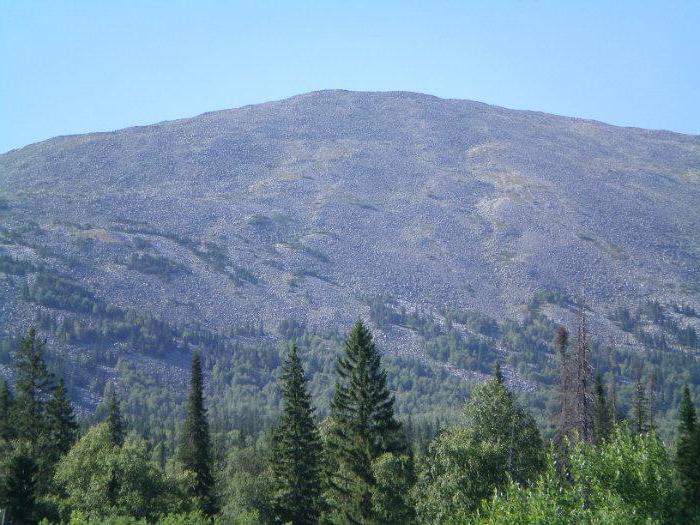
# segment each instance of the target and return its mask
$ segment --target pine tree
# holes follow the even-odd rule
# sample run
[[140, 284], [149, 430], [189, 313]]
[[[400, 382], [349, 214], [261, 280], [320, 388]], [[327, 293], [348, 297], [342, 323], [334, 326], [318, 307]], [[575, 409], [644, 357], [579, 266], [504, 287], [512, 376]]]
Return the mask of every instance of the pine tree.
[[331, 422], [328, 439], [328, 460], [330, 471], [328, 478], [327, 500], [330, 508], [327, 520], [340, 523], [372, 523], [377, 520], [372, 507], [372, 495], [377, 485], [372, 470], [372, 461], [385, 452], [401, 453], [407, 450], [401, 427], [394, 416], [394, 399], [386, 385], [386, 372], [382, 369], [380, 355], [373, 342], [371, 332], [358, 320], [346, 341], [343, 355], [339, 360], [337, 368], [338, 379], [331, 407]]
[[633, 419], [635, 431], [641, 434], [649, 431], [649, 408], [648, 399], [646, 393], [646, 387], [642, 380], [641, 370], [637, 375], [633, 408]]
[[14, 356], [14, 363], [16, 375], [16, 399], [14, 405], [14, 415], [17, 437], [30, 443], [33, 455], [37, 453], [39, 445], [46, 432], [46, 423], [45, 418], [46, 404], [51, 394], [52, 388], [52, 378], [47, 369], [43, 357], [45, 343], [37, 338], [36, 330], [32, 327], [21, 341], [18, 349]]
[[599, 373], [596, 377], [594, 392], [595, 397], [594, 410], [594, 426], [596, 442], [600, 443], [608, 438], [612, 429], [612, 412], [605, 394], [605, 390], [602, 378]]
[[113, 387], [109, 393], [108, 415], [106, 420], [113, 443], [120, 446], [124, 443], [126, 432], [125, 424], [121, 412], [119, 399], [117, 395], [116, 391]]
[[686, 384], [683, 391], [679, 414], [678, 439], [676, 445], [676, 452], [675, 461], [681, 483], [688, 501], [693, 506], [700, 505], [700, 430], [697, 424], [697, 416], [688, 385]]
[[321, 492], [320, 472], [321, 464], [321, 442], [313, 417], [313, 410], [297, 348], [294, 344], [283, 367], [281, 376], [284, 404], [280, 425], [273, 434], [273, 452], [271, 458], [271, 468], [273, 475], [273, 489], [277, 518], [283, 523], [291, 523], [295, 525], [318, 523]]
[[13, 438], [15, 433], [12, 419], [14, 404], [14, 399], [6, 381], [2, 381], [0, 384], [0, 440], [9, 440]]
[[212, 473], [212, 457], [209, 430], [203, 394], [203, 378], [200, 354], [195, 354], [192, 361], [190, 389], [187, 406], [187, 411], [178, 457], [184, 468], [194, 473], [195, 477], [195, 484], [193, 488], [193, 495], [200, 510], [210, 515], [216, 513], [216, 504], [214, 494], [214, 479]]
[[504, 383], [504, 379], [499, 361], [497, 361], [495, 366], [495, 370], [494, 377], [498, 383], [502, 384]]
[[67, 397], [63, 380], [61, 379], [54, 390], [53, 395], [47, 406], [47, 420], [48, 442], [50, 446], [50, 452], [53, 457], [53, 463], [68, 452], [74, 443], [77, 437], [79, 428], [74, 416], [73, 409], [71, 404]]

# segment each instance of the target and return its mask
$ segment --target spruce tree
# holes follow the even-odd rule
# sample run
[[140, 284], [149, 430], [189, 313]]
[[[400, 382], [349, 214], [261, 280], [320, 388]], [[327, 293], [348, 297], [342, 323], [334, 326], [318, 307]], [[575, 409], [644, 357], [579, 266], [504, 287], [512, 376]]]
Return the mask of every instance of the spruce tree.
[[679, 435], [691, 435], [696, 431], [697, 421], [697, 416], [690, 392], [689, 386], [687, 384], [684, 386], [682, 398], [679, 410], [679, 425], [678, 429]]
[[37, 472], [37, 465], [30, 452], [20, 449], [12, 451], [5, 465], [4, 487], [0, 487], [0, 508], [4, 508], [9, 513], [10, 523], [36, 523]]
[[495, 365], [495, 370], [494, 377], [497, 382], [501, 384], [505, 383], [504, 382], [504, 379], [499, 361], [497, 361]]
[[400, 425], [394, 417], [394, 399], [386, 386], [386, 372], [382, 369], [380, 355], [373, 342], [371, 332], [358, 320], [346, 341], [343, 356], [339, 359], [337, 369], [338, 379], [331, 407], [331, 423], [329, 428], [327, 461], [329, 469], [327, 495], [329, 507], [328, 521], [340, 523], [373, 523], [378, 519], [372, 508], [372, 495], [377, 485], [372, 470], [372, 462], [384, 452], [403, 453], [406, 446]]
[[195, 477], [195, 484], [193, 488], [193, 495], [199, 509], [209, 515], [214, 514], [216, 510], [214, 491], [214, 479], [212, 473], [212, 457], [209, 430], [203, 394], [203, 379], [200, 355], [195, 353], [192, 361], [190, 389], [187, 406], [187, 411], [178, 457], [184, 468], [194, 473]]
[[321, 463], [321, 442], [313, 417], [313, 410], [305, 376], [298, 354], [296, 345], [293, 345], [283, 366], [281, 378], [284, 404], [280, 425], [273, 434], [273, 452], [271, 456], [271, 468], [273, 476], [273, 496], [277, 518], [283, 523], [291, 523], [295, 525], [318, 523], [321, 491], [320, 473]]
[[17, 437], [30, 443], [33, 455], [38, 453], [38, 446], [46, 432], [46, 425], [45, 414], [47, 401], [50, 397], [52, 389], [52, 378], [47, 369], [43, 357], [45, 343], [37, 338], [36, 330], [32, 327], [21, 341], [18, 349], [14, 355], [14, 364], [16, 376], [16, 399], [14, 405], [14, 418]]
[[691, 505], [700, 505], [700, 430], [697, 424], [697, 415], [687, 383], [684, 388], [679, 413], [678, 440], [677, 438], [675, 462], [686, 498]]
[[646, 387], [642, 380], [641, 371], [637, 377], [633, 406], [633, 418], [634, 428], [639, 434], [646, 433], [649, 429], [649, 409], [648, 400], [646, 392]]
[[2, 381], [0, 384], [0, 440], [4, 440], [8, 441], [13, 438], [15, 433], [12, 419], [13, 413], [14, 400], [12, 394], [6, 381]]
[[120, 446], [124, 443], [126, 433], [125, 424], [121, 412], [119, 400], [115, 389], [113, 387], [110, 391], [109, 396], [108, 415], [106, 420], [113, 443]]
[[50, 446], [50, 452], [53, 456], [54, 462], [67, 453], [74, 443], [77, 437], [79, 428], [74, 416], [73, 409], [71, 404], [67, 397], [63, 380], [61, 379], [54, 390], [53, 395], [47, 406], [47, 422], [48, 442]]

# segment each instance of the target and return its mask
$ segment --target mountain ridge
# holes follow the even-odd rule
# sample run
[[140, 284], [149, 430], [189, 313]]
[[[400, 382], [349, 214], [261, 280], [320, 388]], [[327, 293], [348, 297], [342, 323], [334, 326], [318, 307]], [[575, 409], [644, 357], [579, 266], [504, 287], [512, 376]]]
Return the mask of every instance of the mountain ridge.
[[572, 116], [538, 110], [520, 109], [488, 103], [472, 99], [452, 98], [447, 98], [427, 93], [400, 90], [378, 91], [364, 91], [329, 88], [312, 91], [277, 99], [234, 107], [206, 111], [190, 117], [182, 117], [164, 120], [146, 124], [129, 126], [110, 130], [79, 133], [72, 133], [54, 136], [8, 150], [0, 153], [0, 155], [4, 155], [19, 151], [29, 147], [57, 140], [110, 134], [193, 120], [198, 118], [260, 106], [284, 102], [298, 98], [318, 95], [340, 93], [348, 93], [374, 95], [400, 95], [423, 97], [448, 102], [471, 103], [501, 110], [517, 112], [527, 114], [552, 117], [621, 129], [654, 133], [662, 133], [693, 138], [700, 138], [700, 134], [692, 134], [675, 131], [664, 128], [646, 128], [639, 126], [613, 124], [602, 120], [585, 117]]

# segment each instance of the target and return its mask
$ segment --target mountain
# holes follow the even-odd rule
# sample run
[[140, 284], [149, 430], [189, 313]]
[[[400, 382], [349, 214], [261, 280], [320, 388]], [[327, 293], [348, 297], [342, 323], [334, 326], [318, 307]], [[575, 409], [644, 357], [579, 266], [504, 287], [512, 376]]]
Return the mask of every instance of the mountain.
[[[586, 308], [596, 337], [635, 352], [659, 350], [695, 355], [700, 305], [700, 136], [618, 127], [591, 121], [404, 92], [380, 93], [321, 91], [263, 104], [203, 114], [198, 117], [111, 132], [54, 138], [0, 155], [0, 325], [7, 335], [35, 322], [45, 327], [63, 362], [79, 362], [93, 339], [80, 339], [89, 326], [101, 333], [99, 347], [114, 357], [146, 354], [163, 341], [106, 335], [105, 320], [147, 315], [151, 335], [186, 325], [227, 340], [280, 340], [291, 326], [308, 332], [345, 331], [358, 315], [371, 319], [387, 352], [442, 367], [454, 378], [471, 371], [427, 350], [427, 334], [404, 322], [407, 315], [431, 321], [434, 333], [449, 332], [459, 317], [447, 312], [474, 313], [497, 323], [525, 323], [535, 303], [544, 319], [571, 324], [580, 306]], [[471, 328], [463, 321], [463, 333], [487, 337], [486, 344], [508, 361], [509, 340]], [[525, 367], [510, 366], [513, 381], [520, 377], [525, 388], [536, 388], [543, 383]], [[153, 354], [169, 367], [178, 361], [163, 349]]]

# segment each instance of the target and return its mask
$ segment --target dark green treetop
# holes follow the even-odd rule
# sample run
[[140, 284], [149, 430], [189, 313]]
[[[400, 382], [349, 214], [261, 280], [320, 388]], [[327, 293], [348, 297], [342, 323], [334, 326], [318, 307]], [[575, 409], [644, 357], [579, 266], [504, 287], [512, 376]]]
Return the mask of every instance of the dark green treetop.
[[402, 453], [407, 449], [401, 426], [394, 416], [394, 398], [387, 389], [386, 372], [382, 367], [380, 355], [374, 344], [371, 331], [359, 320], [346, 340], [343, 356], [339, 359], [337, 369], [338, 379], [331, 407], [331, 422], [327, 441], [329, 470], [327, 496], [330, 508], [329, 520], [341, 523], [370, 523], [376, 518], [372, 508], [372, 494], [377, 486], [372, 470], [372, 462], [385, 452]]
[[314, 421], [311, 399], [296, 345], [292, 345], [282, 369], [281, 379], [284, 403], [280, 424], [273, 434], [273, 451], [271, 457], [271, 469], [273, 477], [273, 496], [277, 517], [283, 523], [291, 523], [295, 525], [318, 523], [321, 492], [321, 483], [320, 479], [322, 448], [320, 437]]
[[197, 507], [208, 515], [216, 512], [216, 504], [214, 492], [214, 478], [212, 472], [212, 459], [211, 444], [206, 409], [204, 405], [202, 368], [200, 354], [195, 354], [192, 361], [190, 389], [187, 405], [187, 411], [178, 456], [184, 468], [194, 473], [195, 477], [195, 483], [192, 494], [195, 499]]
[[121, 412], [119, 399], [115, 389], [113, 388], [109, 392], [108, 409], [108, 415], [106, 421], [113, 443], [119, 446], [123, 445], [126, 434], [126, 427]]

